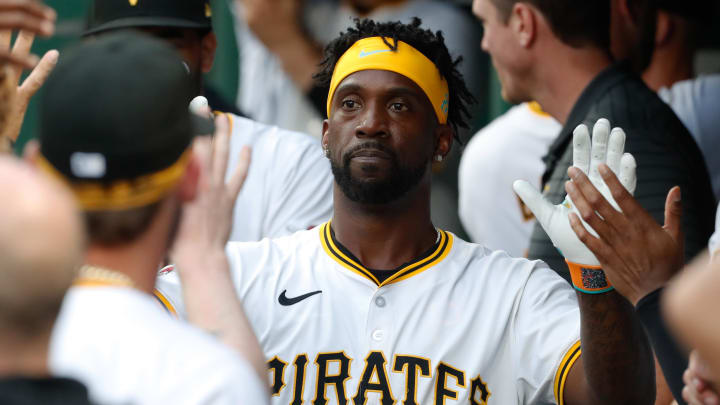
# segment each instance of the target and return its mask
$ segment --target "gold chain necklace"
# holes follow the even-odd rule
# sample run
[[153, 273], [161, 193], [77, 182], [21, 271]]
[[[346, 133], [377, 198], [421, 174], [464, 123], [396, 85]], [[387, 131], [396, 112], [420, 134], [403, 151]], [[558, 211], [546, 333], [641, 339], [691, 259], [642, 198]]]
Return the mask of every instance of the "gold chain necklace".
[[122, 286], [132, 288], [136, 287], [130, 277], [117, 271], [102, 267], [87, 265], [83, 265], [80, 269], [74, 285], [77, 286], [84, 286], [88, 287], [95, 286]]

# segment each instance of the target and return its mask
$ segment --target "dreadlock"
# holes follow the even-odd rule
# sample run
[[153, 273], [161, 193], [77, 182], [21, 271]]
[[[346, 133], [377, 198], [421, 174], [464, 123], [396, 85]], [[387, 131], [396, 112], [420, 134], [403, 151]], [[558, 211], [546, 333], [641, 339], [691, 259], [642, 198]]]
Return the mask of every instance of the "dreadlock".
[[320, 88], [329, 88], [333, 73], [336, 65], [341, 56], [358, 40], [369, 37], [382, 37], [384, 42], [393, 50], [397, 50], [397, 41], [402, 41], [412, 46], [433, 62], [447, 82], [449, 90], [449, 102], [448, 121], [452, 126], [458, 140], [458, 127], [468, 128], [467, 118], [470, 116], [466, 106], [477, 101], [467, 88], [461, 73], [456, 69], [462, 60], [462, 55], [453, 61], [445, 44], [443, 35], [439, 30], [435, 33], [427, 29], [420, 28], [421, 20], [415, 16], [410, 24], [404, 24], [398, 21], [394, 22], [379, 23], [368, 19], [354, 19], [355, 27], [349, 28], [325, 47], [324, 52], [324, 58], [320, 65], [320, 69], [313, 77]]

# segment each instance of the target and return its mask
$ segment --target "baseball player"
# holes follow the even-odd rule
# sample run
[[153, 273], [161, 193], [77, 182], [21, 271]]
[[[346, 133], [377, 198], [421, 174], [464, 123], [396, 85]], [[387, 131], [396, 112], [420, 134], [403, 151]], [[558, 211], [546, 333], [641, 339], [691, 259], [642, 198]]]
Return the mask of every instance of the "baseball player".
[[[593, 257], [575, 236], [566, 218], [571, 202], [553, 208], [525, 183], [518, 183], [517, 189], [578, 271], [577, 293], [541, 262], [513, 258], [464, 241], [432, 225], [429, 214], [430, 162], [441, 161], [450, 150], [456, 126], [463, 126], [467, 91], [440, 35], [421, 29], [418, 18], [409, 25], [362, 20], [328, 45], [318, 79], [329, 85], [328, 120], [324, 121], [322, 143], [335, 174], [333, 220], [315, 228], [286, 237], [251, 243], [232, 243], [227, 247], [237, 293], [249, 311], [249, 319], [267, 357], [274, 404], [328, 403], [479, 404], [551, 403], [568, 404], [626, 403], [647, 404], [654, 400], [652, 354], [640, 325], [633, 318], [630, 306], [611, 289]], [[616, 161], [624, 140], [622, 131], [611, 131], [606, 120], [596, 124], [592, 162], [588, 128], [577, 130], [577, 164], [587, 172], [595, 171], [599, 161]], [[635, 178], [634, 166], [625, 161], [621, 175], [629, 186]]]
[[[516, 105], [476, 133], [464, 148], [458, 172], [459, 216], [472, 241], [484, 245], [493, 250], [503, 250], [513, 257], [522, 257], [526, 255], [530, 236], [535, 222], [532, 214], [512, 190], [511, 184], [516, 179], [535, 179], [538, 186], [544, 166], [541, 158], [561, 129], [561, 125], [553, 118], [542, 110], [537, 102]], [[511, 163], [506, 161], [509, 154], [515, 156]], [[481, 185], [477, 179], [482, 179]]]
[[[329, 219], [332, 211], [332, 179], [327, 161], [323, 159], [317, 139], [304, 134], [266, 125], [233, 114], [217, 112], [226, 117], [231, 127], [231, 160], [228, 167], [228, 174], [232, 173], [237, 164], [237, 157], [243, 146], [252, 146], [252, 167], [237, 200], [235, 212], [238, 223], [233, 228], [230, 239], [238, 241], [255, 241], [267, 237], [278, 237], [315, 226]], [[157, 0], [119, 1], [95, 0], [90, 15], [90, 25], [84, 36], [101, 36], [109, 32], [129, 28], [141, 30], [148, 34], [168, 41], [182, 56], [195, 86], [195, 95], [202, 94], [202, 74], [209, 72], [212, 67], [217, 42], [211, 26], [212, 11], [209, 0]]]

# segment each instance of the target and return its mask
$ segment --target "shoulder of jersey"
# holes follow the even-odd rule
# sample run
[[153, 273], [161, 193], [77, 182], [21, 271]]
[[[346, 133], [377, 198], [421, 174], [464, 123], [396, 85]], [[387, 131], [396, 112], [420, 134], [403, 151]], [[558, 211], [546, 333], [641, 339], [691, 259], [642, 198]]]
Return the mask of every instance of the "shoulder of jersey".
[[226, 248], [231, 252], [240, 251], [274, 250], [272, 249], [286, 250], [294, 248], [292, 247], [304, 246], [315, 243], [319, 245], [320, 241], [319, 236], [319, 225], [307, 230], [298, 231], [294, 233], [280, 237], [270, 238], [266, 237], [259, 241], [231, 241]]
[[454, 248], [460, 252], [471, 267], [482, 263], [493, 263], [494, 267], [503, 268], [499, 271], [512, 271], [513, 268], [528, 266], [530, 268], [539, 266], [542, 267], [547, 267], [541, 260], [532, 260], [522, 257], [515, 257], [511, 256], [506, 252], [502, 250], [493, 250], [481, 244], [466, 241], [456, 237], [454, 239]]
[[241, 133], [248, 134], [254, 137], [262, 136], [268, 138], [273, 138], [282, 139], [284, 143], [304, 144], [311, 145], [319, 144], [319, 140], [305, 133], [288, 130], [272, 125], [259, 122], [248, 118], [242, 117], [229, 113], [223, 113], [228, 116], [232, 123], [232, 135]]

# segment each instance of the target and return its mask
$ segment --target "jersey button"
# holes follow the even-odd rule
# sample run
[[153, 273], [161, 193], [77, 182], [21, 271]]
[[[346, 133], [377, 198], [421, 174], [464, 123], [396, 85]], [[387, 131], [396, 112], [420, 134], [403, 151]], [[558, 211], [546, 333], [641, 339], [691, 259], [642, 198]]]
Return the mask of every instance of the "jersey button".
[[380, 329], [377, 329], [372, 332], [372, 339], [376, 341], [381, 341], [384, 339], [385, 333], [384, 331]]
[[386, 305], [386, 301], [384, 297], [380, 296], [375, 299], [375, 303], [377, 306], [382, 308], [383, 307]]

